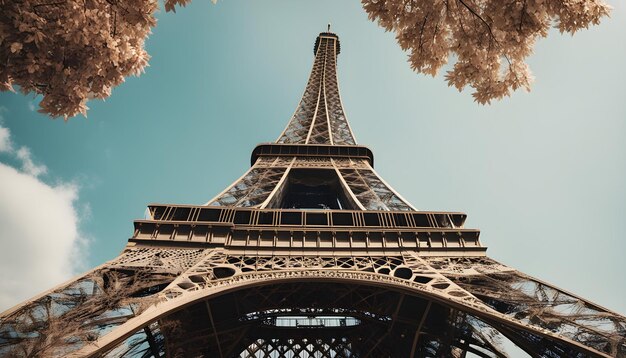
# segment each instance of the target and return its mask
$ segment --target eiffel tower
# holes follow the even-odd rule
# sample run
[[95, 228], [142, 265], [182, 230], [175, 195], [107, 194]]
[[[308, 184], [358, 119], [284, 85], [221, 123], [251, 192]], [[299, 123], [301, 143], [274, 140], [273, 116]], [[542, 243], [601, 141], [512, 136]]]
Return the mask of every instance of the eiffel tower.
[[315, 41], [313, 66], [304, 94], [287, 126], [275, 142], [258, 145], [252, 152], [250, 170], [205, 205], [149, 204], [149, 219], [134, 221], [134, 232], [119, 257], [1, 314], [0, 319], [0, 355], [12, 357], [262, 357], [507, 357], [503, 342], [510, 341], [532, 357], [626, 357], [626, 318], [577, 296], [490, 259], [479, 239], [479, 230], [464, 228], [465, 213], [418, 211], [375, 172], [373, 151], [357, 143], [347, 120], [339, 94], [336, 68], [340, 45], [338, 36], [330, 31], [321, 33]]

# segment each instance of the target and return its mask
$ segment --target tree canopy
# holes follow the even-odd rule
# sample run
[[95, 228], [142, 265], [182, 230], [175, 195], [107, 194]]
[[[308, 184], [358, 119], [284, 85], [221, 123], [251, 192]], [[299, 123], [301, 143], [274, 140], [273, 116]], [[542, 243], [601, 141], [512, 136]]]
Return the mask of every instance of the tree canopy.
[[[157, 0], [0, 0], [0, 90], [14, 90], [14, 84], [22, 93], [42, 94], [39, 111], [54, 117], [68, 118], [87, 111], [87, 100], [94, 98], [107, 99], [114, 87], [122, 83], [125, 77], [142, 73], [149, 59], [143, 43], [156, 24], [155, 13], [158, 9]], [[448, 61], [454, 62], [445, 77], [448, 84], [460, 90], [468, 86], [474, 89], [473, 95], [476, 101], [483, 104], [508, 95], [519, 88], [530, 89], [532, 76], [525, 60], [531, 53], [536, 40], [547, 35], [553, 24], [562, 32], [572, 33], [598, 23], [609, 14], [610, 7], [601, 0], [360, 0], [369, 18], [387, 30], [394, 32], [401, 48], [409, 53], [409, 64], [417, 72], [435, 76]], [[186, 5], [191, 0], [165, 0], [165, 11], [175, 11], [176, 7]]]

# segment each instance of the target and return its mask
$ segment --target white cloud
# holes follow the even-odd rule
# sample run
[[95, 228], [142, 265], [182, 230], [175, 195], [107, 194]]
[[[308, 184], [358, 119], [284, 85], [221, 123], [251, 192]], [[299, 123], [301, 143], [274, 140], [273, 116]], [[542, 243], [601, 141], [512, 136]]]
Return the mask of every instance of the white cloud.
[[10, 153], [15, 155], [15, 158], [21, 162], [21, 167], [22, 171], [29, 175], [36, 177], [47, 173], [47, 167], [42, 164], [36, 164], [33, 160], [31, 152], [29, 148], [22, 146], [16, 152], [12, 141], [9, 129], [1, 125], [3, 120], [2, 113], [2, 107], [0, 107], [0, 153]]
[[31, 151], [26, 147], [21, 147], [16, 153], [16, 157], [21, 160], [22, 164], [22, 170], [27, 174], [32, 176], [37, 177], [47, 172], [47, 167], [44, 165], [35, 164], [32, 159]]
[[4, 121], [3, 113], [7, 111], [6, 107], [0, 105], [0, 153], [12, 152], [13, 148], [10, 136], [10, 132], [8, 128], [3, 127], [2, 125]]
[[8, 129], [1, 126], [0, 127], [0, 153], [5, 152], [11, 152], [12, 150], [12, 145], [10, 137], [10, 133]]
[[[68, 279], [82, 269], [81, 258], [86, 246], [79, 229], [80, 221], [82, 217], [81, 210], [77, 209], [79, 189], [75, 183], [63, 183], [52, 185], [45, 183], [38, 176], [46, 172], [46, 166], [33, 164], [29, 148], [22, 147], [13, 154], [22, 162], [22, 168], [18, 169], [0, 162], [0, 312]], [[0, 132], [9, 136], [8, 130], [0, 126]]]

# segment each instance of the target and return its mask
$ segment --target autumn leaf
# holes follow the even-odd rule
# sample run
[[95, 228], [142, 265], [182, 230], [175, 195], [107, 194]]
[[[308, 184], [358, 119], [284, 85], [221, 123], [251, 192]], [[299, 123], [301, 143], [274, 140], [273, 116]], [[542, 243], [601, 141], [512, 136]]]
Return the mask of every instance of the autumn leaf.
[[15, 53], [20, 52], [23, 47], [23, 45], [22, 44], [18, 42], [15, 42], [11, 44], [10, 49], [11, 53]]

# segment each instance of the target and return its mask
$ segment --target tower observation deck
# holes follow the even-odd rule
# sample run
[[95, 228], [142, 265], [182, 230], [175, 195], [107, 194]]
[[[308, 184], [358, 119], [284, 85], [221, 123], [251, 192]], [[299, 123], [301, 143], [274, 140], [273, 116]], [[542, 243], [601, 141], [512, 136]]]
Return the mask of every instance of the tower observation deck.
[[509, 341], [533, 357], [626, 357], [626, 317], [490, 259], [479, 239], [479, 230], [464, 227], [465, 213], [417, 210], [374, 171], [374, 155], [369, 148], [358, 144], [348, 122], [339, 92], [336, 61], [341, 49], [338, 35], [324, 31], [315, 40], [313, 65], [304, 93], [284, 131], [272, 142], [259, 144], [252, 152], [250, 169], [204, 205], [149, 204], [149, 219], [134, 221], [134, 230], [124, 251], [116, 258], [80, 276], [0, 314], [0, 356], [133, 357], [307, 358], [312, 357], [507, 357], [504, 341]]

